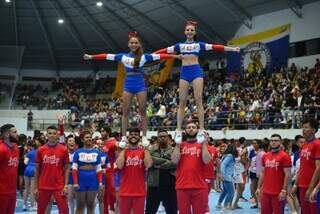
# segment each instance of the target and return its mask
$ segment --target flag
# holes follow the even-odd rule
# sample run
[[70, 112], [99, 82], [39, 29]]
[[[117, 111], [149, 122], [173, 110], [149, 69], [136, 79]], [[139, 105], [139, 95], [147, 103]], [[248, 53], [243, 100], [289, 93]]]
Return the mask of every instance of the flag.
[[[152, 84], [155, 85], [163, 85], [167, 80], [173, 67], [174, 59], [165, 59], [167, 60], [163, 60], [146, 64], [143, 69], [146, 85]], [[125, 69], [123, 64], [122, 63], [118, 63], [117, 74], [117, 76], [115, 88], [113, 93], [112, 96], [118, 98], [122, 96], [123, 92], [123, 87], [125, 79]]]
[[274, 68], [280, 68], [288, 64], [289, 39], [290, 31], [290, 23], [276, 28], [270, 29], [266, 31], [244, 36], [239, 38], [234, 39], [228, 42], [229, 46], [238, 47], [242, 48], [241, 49], [240, 53], [228, 52], [227, 59], [227, 68], [229, 76], [234, 75], [234, 73], [238, 73], [239, 75], [243, 75], [247, 73], [254, 75], [260, 74], [262, 72], [266, 72], [267, 75], [272, 72]]

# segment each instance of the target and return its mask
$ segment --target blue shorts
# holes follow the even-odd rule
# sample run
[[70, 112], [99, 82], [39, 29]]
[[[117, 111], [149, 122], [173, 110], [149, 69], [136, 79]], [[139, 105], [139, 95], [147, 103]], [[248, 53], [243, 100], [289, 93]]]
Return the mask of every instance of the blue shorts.
[[120, 187], [120, 184], [121, 174], [122, 173], [119, 172], [115, 173], [115, 181], [114, 179], [115, 183], [115, 187]]
[[99, 186], [97, 176], [96, 170], [83, 170], [79, 169], [78, 172], [78, 176], [79, 188], [80, 186], [79, 190], [77, 190], [78, 192], [93, 191], [97, 191]]
[[106, 174], [104, 172], [102, 175], [102, 181], [103, 185], [106, 185]]
[[24, 176], [29, 177], [34, 177], [35, 167], [34, 163], [33, 165], [27, 165], [27, 167], [26, 167], [24, 172]]
[[136, 94], [140, 92], [146, 91], [146, 88], [144, 78], [142, 74], [141, 75], [137, 75], [127, 76], [124, 85], [124, 91], [134, 94]]
[[320, 206], [320, 190], [317, 194], [317, 206], [318, 210], [317, 208], [319, 214]]
[[194, 65], [184, 66], [181, 67], [180, 74], [180, 79], [182, 79], [189, 82], [190, 83], [197, 78], [203, 78], [203, 71], [198, 63]]

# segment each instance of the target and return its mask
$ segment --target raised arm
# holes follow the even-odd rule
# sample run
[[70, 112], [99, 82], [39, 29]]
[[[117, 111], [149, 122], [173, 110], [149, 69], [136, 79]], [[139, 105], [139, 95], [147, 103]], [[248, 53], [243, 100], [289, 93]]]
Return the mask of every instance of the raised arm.
[[152, 158], [149, 151], [146, 149], [144, 152], [144, 164], [146, 168], [150, 168], [152, 166], [153, 162]]
[[180, 160], [181, 156], [180, 148], [180, 144], [176, 144], [176, 145], [173, 152], [171, 159], [171, 160], [174, 164], [178, 164]]
[[207, 164], [211, 161], [212, 157], [208, 150], [207, 143], [208, 142], [203, 142], [202, 145], [202, 161], [206, 164]]
[[167, 48], [162, 48], [164, 49], [160, 49], [154, 52], [153, 54], [159, 54], [168, 53], [167, 50]]
[[145, 62], [150, 62], [164, 59], [168, 59], [172, 58], [177, 59], [182, 59], [182, 55], [178, 55], [164, 54], [144, 54]]
[[122, 169], [124, 167], [125, 163], [125, 150], [123, 150], [125, 149], [121, 150], [118, 157], [116, 161], [116, 166], [117, 164], [118, 169]]
[[175, 52], [179, 52], [180, 51], [179, 48], [179, 43], [176, 44], [169, 47], [158, 50], [155, 52], [153, 53], [156, 54], [169, 53], [171, 54]]
[[121, 61], [121, 60], [123, 56], [123, 54], [115, 54], [105, 53], [101, 53], [103, 54], [98, 54], [94, 55], [84, 54], [83, 58], [85, 59], [83, 60], [102, 60], [117, 61]]
[[208, 51], [212, 50], [216, 52], [240, 52], [240, 48], [238, 47], [232, 47], [226, 46], [219, 44], [211, 44], [200, 42], [200, 49], [204, 51]]

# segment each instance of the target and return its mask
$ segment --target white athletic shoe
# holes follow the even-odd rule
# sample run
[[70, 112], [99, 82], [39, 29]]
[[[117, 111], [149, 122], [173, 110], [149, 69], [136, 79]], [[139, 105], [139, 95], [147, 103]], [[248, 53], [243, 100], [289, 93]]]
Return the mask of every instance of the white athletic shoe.
[[120, 142], [119, 143], [119, 147], [123, 149], [126, 148], [127, 143], [127, 139], [126, 136], [122, 136], [122, 138]]
[[27, 211], [27, 206], [25, 205], [23, 205], [22, 208], [23, 211]]
[[196, 136], [197, 140], [197, 142], [201, 144], [202, 143], [205, 141], [205, 134], [203, 129], [200, 129], [197, 134], [197, 138]]
[[29, 211], [37, 211], [37, 206], [31, 206], [29, 209]]
[[183, 132], [181, 131], [176, 131], [175, 133], [174, 140], [176, 144], [181, 144], [182, 142], [182, 136]]

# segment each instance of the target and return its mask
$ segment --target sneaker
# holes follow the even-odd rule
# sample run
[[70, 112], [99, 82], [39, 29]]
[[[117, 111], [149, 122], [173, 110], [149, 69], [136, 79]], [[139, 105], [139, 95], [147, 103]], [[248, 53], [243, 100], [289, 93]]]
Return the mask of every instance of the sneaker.
[[241, 196], [239, 200], [239, 201], [244, 202], [248, 202], [248, 199], [247, 199], [242, 196]]
[[150, 143], [146, 136], [142, 136], [142, 146], [146, 148], [147, 147], [151, 144]]
[[238, 206], [234, 206], [232, 207], [233, 211], [235, 209], [243, 209], [243, 208], [237, 205]]
[[198, 131], [197, 135], [196, 139], [197, 137], [197, 142], [201, 144], [202, 143], [205, 141], [205, 137], [204, 130], [203, 131], [202, 129]]
[[29, 211], [37, 211], [37, 206], [31, 206], [29, 209]]
[[127, 140], [126, 136], [122, 136], [122, 138], [120, 142], [119, 143], [119, 147], [123, 149], [125, 148], [127, 144]]
[[176, 144], [181, 144], [182, 142], [182, 131], [176, 131], [175, 134], [174, 140]]
[[252, 209], [258, 209], [258, 205], [256, 204], [250, 207]]
[[216, 209], [222, 209], [222, 205], [221, 204], [217, 204], [219, 205], [216, 205]]
[[23, 211], [27, 211], [27, 206], [25, 205], [23, 205], [22, 208]]

